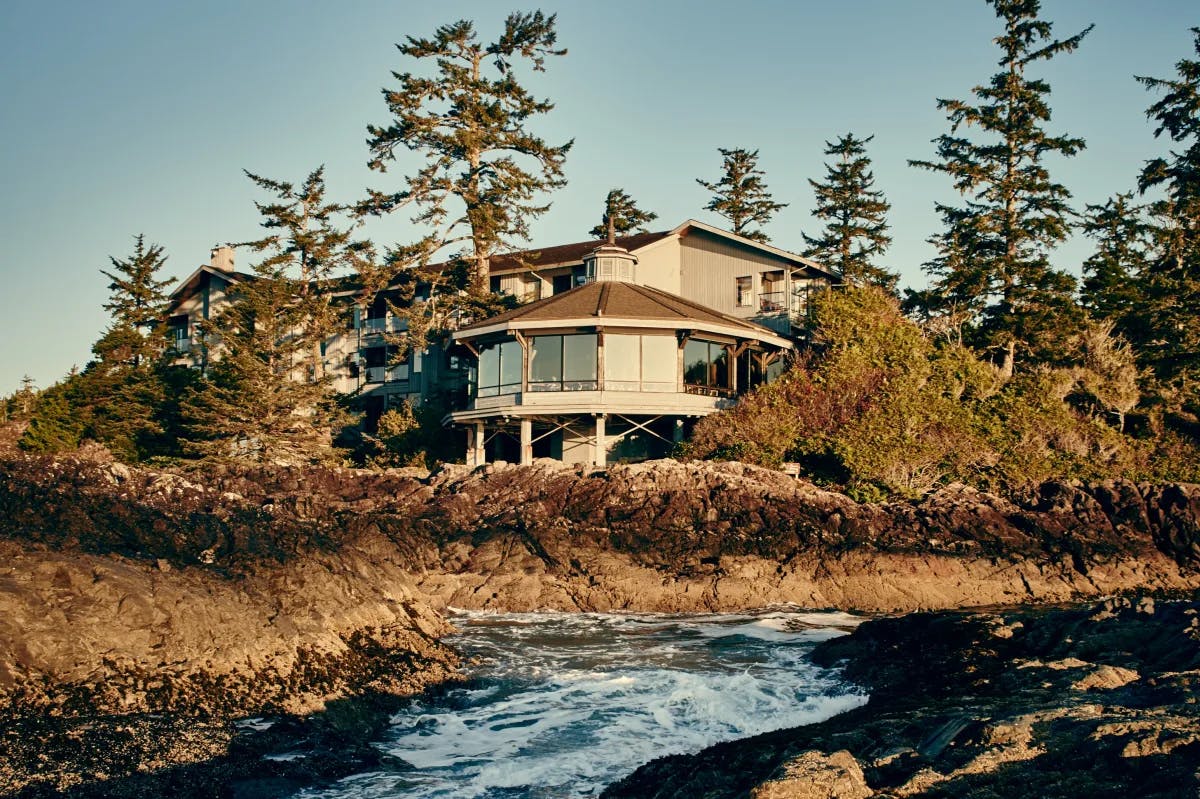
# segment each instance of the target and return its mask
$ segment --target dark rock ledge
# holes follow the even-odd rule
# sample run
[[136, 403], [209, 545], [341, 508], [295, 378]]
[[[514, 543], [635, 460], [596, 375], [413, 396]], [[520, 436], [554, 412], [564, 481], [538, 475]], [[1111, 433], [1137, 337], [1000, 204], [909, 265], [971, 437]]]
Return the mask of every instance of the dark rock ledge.
[[822, 644], [813, 655], [823, 666], [844, 662], [847, 676], [871, 691], [868, 704], [825, 722], [719, 745], [694, 755], [668, 757], [651, 762], [605, 792], [604, 797], [650, 799], [748, 797], [755, 799], [866, 799], [870, 797], [1049, 797], [1194, 799], [1200, 792], [1200, 602], [1120, 598], [1080, 607], [927, 613], [868, 621], [850, 636]]
[[[448, 468], [431, 476], [413, 472], [281, 467], [219, 467], [198, 471], [132, 469], [100, 457], [56, 459], [0, 456], [0, 794], [225, 795], [220, 769], [273, 737], [234, 731], [232, 718], [275, 713], [300, 726], [300, 738], [325, 740], [323, 708], [339, 707], [367, 737], [388, 702], [456, 677], [457, 657], [438, 639], [449, 630], [437, 611], [443, 608], [681, 611], [736, 610], [788, 602], [807, 607], [890, 612], [1029, 602], [1057, 602], [1136, 590], [1178, 595], [1200, 590], [1200, 485], [1049, 484], [1019, 503], [953, 485], [917, 503], [867, 505], [774, 472], [736, 464], [655, 462], [591, 472], [544, 461], [529, 467]], [[339, 767], [274, 766], [252, 795], [339, 775]], [[373, 755], [354, 743], [343, 762]], [[170, 790], [146, 787], [162, 774]]]

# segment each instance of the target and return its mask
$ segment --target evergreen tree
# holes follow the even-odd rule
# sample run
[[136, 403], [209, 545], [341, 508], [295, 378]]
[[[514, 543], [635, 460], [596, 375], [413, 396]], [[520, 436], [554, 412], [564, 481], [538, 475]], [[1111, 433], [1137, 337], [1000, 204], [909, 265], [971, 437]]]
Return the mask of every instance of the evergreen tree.
[[[1070, 336], [1081, 322], [1073, 297], [1074, 279], [1049, 265], [1048, 251], [1069, 236], [1069, 190], [1052, 180], [1043, 162], [1048, 155], [1072, 156], [1085, 147], [1083, 139], [1048, 134], [1042, 125], [1050, 119], [1047, 82], [1026, 76], [1027, 66], [1076, 49], [1090, 28], [1063, 40], [1051, 39], [1051, 23], [1038, 19], [1040, 0], [990, 0], [1005, 30], [996, 40], [1002, 51], [1001, 69], [988, 84], [973, 89], [977, 103], [941, 98], [937, 105], [948, 113], [951, 132], [935, 139], [938, 161], [910, 161], [911, 165], [947, 174], [967, 201], [963, 208], [937, 204], [946, 232], [932, 239], [940, 256], [925, 267], [936, 278], [929, 297], [948, 307], [968, 307], [979, 315], [975, 339], [978, 345], [1003, 351], [1003, 372], [1011, 374], [1017, 352], [1032, 360], [1053, 361], [1064, 357]], [[969, 138], [964, 132], [971, 127], [981, 131], [983, 138]]]
[[1144, 333], [1144, 320], [1140, 313], [1143, 303], [1139, 283], [1149, 252], [1151, 226], [1144, 218], [1141, 208], [1132, 203], [1132, 193], [1119, 193], [1102, 204], [1086, 205], [1082, 231], [1096, 242], [1096, 252], [1083, 263], [1082, 302], [1095, 319], [1111, 323], [1115, 331], [1127, 340], [1134, 341]]
[[1147, 116], [1157, 123], [1155, 136], [1165, 134], [1181, 149], [1147, 162], [1138, 180], [1141, 192], [1156, 188], [1163, 190], [1165, 197], [1151, 204], [1157, 223], [1154, 230], [1155, 252], [1140, 281], [1146, 301], [1146, 318], [1149, 334], [1141, 350], [1143, 362], [1178, 392], [1182, 401], [1194, 403], [1194, 409], [1200, 412], [1200, 28], [1192, 28], [1197, 59], [1181, 59], [1177, 64], [1177, 79], [1136, 78], [1149, 90], [1163, 93], [1161, 98], [1147, 109]]
[[611, 219], [613, 234], [622, 235], [637, 232], [646, 232], [646, 226], [658, 218], [656, 213], [643, 211], [637, 207], [636, 203], [623, 189], [613, 188], [606, 196], [605, 209], [600, 222], [588, 232], [592, 238], [607, 238]]
[[109, 258], [113, 270], [99, 270], [109, 280], [110, 296], [103, 306], [111, 315], [111, 323], [92, 348], [96, 358], [81, 371], [72, 369], [65, 379], [46, 392], [35, 413], [35, 420], [20, 445], [34, 451], [57, 451], [76, 446], [85, 438], [101, 442], [120, 460], [130, 462], [178, 452], [174, 442], [163, 439], [162, 407], [168, 400], [167, 373], [174, 369], [166, 360], [167, 345], [165, 319], [169, 302], [164, 290], [170, 282], [157, 279], [166, 259], [160, 246], [146, 244], [143, 234], [136, 236], [133, 254], [124, 259]]
[[60, 452], [74, 449], [79, 446], [85, 431], [84, 426], [73, 411], [62, 384], [46, 390], [40, 397], [29, 421], [29, 425], [18, 442], [19, 448], [26, 451], [42, 453]]
[[100, 270], [109, 280], [110, 298], [102, 307], [112, 315], [111, 327], [93, 349], [101, 360], [110, 363], [123, 362], [137, 369], [153, 365], [166, 349], [165, 316], [168, 300], [165, 290], [172, 281], [157, 279], [166, 259], [161, 246], [145, 243], [144, 234], [137, 234], [133, 253], [125, 259], [109, 258], [113, 271]]
[[254, 277], [237, 284], [230, 301], [201, 331], [207, 345], [219, 350], [221, 357], [210, 367], [206, 381], [192, 388], [181, 409], [190, 435], [189, 451], [204, 456], [293, 463], [331, 459], [332, 429], [344, 420], [321, 360], [321, 346], [338, 320], [322, 284], [336, 268], [347, 262], [349, 231], [337, 228], [334, 220], [344, 207], [326, 202], [322, 168], [317, 169], [299, 186], [246, 173], [255, 184], [276, 194], [277, 201], [256, 204], [271, 235], [245, 245], [266, 255], [254, 268]]
[[478, 296], [487, 292], [489, 257], [529, 238], [529, 222], [550, 207], [535, 200], [541, 193], [564, 186], [563, 165], [572, 141], [555, 147], [529, 131], [529, 119], [553, 110], [552, 102], [535, 99], [516, 77], [517, 62], [525, 60], [533, 71], [544, 71], [546, 56], [565, 55], [566, 49], [556, 49], [555, 16], [539, 12], [510, 14], [500, 37], [488, 45], [479, 42], [472, 22], [464, 20], [439, 27], [431, 38], [409, 38], [397, 48], [405, 56], [437, 65], [432, 77], [393, 71], [399, 87], [382, 91], [393, 119], [387, 126], [369, 126], [370, 168], [384, 173], [401, 146], [425, 158], [425, 165], [405, 180], [402, 190], [392, 193], [373, 191], [363, 209], [379, 214], [409, 205], [419, 209], [413, 220], [434, 229], [419, 249], [428, 254], [444, 246], [464, 245], [463, 256], [470, 268], [468, 285]]
[[38, 394], [33, 378], [26, 374], [21, 378], [21, 386], [7, 401], [7, 415], [8, 419], [19, 421], [28, 420], [33, 412], [36, 405]]
[[190, 391], [183, 403], [184, 424], [189, 434], [188, 452], [207, 457], [228, 457], [271, 462], [299, 463], [325, 459], [330, 453], [330, 424], [338, 415], [326, 379], [313, 379], [308, 365], [309, 347], [303, 332], [304, 320], [298, 311], [296, 282], [274, 267], [258, 265], [254, 278], [238, 284], [231, 301], [202, 331], [209, 345], [219, 347], [221, 357], [210, 367], [205, 380]]
[[826, 165], [826, 179], [824, 183], [809, 179], [817, 200], [812, 214], [826, 223], [824, 231], [817, 237], [803, 236], [810, 249], [804, 254], [839, 271], [845, 279], [859, 285], [877, 285], [892, 293], [896, 290], [898, 275], [872, 262], [886, 251], [892, 241], [885, 218], [891, 207], [880, 190], [874, 190], [874, 178], [865, 146], [874, 138], [858, 139], [850, 132], [833, 142], [826, 142], [825, 155], [836, 157], [836, 163]]
[[267, 254], [255, 271], [261, 278], [287, 280], [297, 293], [291, 312], [298, 328], [293, 334], [294, 340], [307, 348], [309, 373], [312, 380], [320, 381], [325, 373], [320, 347], [341, 325], [340, 310], [334, 307], [325, 285], [334, 274], [353, 263], [350, 251], [351, 226], [338, 227], [335, 220], [349, 209], [343, 205], [327, 201], [323, 165], [309, 174], [301, 184], [271, 180], [249, 172], [245, 173], [255, 185], [276, 195], [274, 201], [255, 204], [263, 218], [261, 225], [272, 233], [244, 245], [255, 252]]
[[715, 195], [704, 208], [730, 220], [733, 226], [732, 232], [743, 237], [766, 243], [770, 240], [766, 234], [751, 225], [766, 225], [778, 210], [788, 205], [774, 202], [763, 181], [763, 171], [757, 168], [758, 151], [718, 148], [723, 158], [723, 175], [715, 182], [709, 182], [698, 178], [696, 182]]

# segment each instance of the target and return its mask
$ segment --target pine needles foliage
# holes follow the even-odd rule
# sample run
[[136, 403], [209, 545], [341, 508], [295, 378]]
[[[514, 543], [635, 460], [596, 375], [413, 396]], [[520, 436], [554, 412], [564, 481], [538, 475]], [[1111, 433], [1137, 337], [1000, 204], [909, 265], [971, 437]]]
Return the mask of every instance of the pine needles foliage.
[[758, 168], [758, 150], [718, 148], [722, 158], [722, 174], [715, 182], [697, 178], [696, 182], [714, 195], [705, 208], [727, 219], [732, 225], [732, 232], [740, 236], [765, 243], [771, 241], [768, 235], [761, 230], [761, 226], [768, 224], [775, 214], [788, 204], [774, 202], [764, 180], [764, 172]]
[[964, 199], [963, 205], [936, 204], [945, 230], [931, 239], [939, 255], [925, 266], [934, 281], [930, 291], [910, 296], [911, 304], [928, 314], [968, 311], [970, 340], [979, 350], [1001, 352], [1001, 368], [1010, 375], [1018, 358], [1027, 363], [1052, 363], [1062, 360], [1068, 341], [1082, 322], [1074, 296], [1075, 279], [1050, 265], [1049, 252], [1071, 233], [1070, 191], [1051, 177], [1045, 162], [1050, 156], [1070, 157], [1085, 147], [1083, 138], [1048, 133], [1044, 126], [1050, 120], [1049, 83], [1027, 74], [1034, 64], [1076, 50], [1092, 27], [1064, 39], [1053, 39], [1051, 23], [1039, 18], [1040, 0], [990, 0], [1005, 29], [995, 40], [1002, 53], [999, 70], [988, 83], [973, 88], [974, 100], [938, 99], [938, 107], [946, 112], [951, 131], [934, 139], [937, 160], [910, 160], [912, 166], [946, 174]]
[[826, 142], [825, 155], [835, 157], [835, 162], [826, 164], [825, 181], [808, 180], [817, 198], [813, 216], [825, 222], [825, 228], [816, 236], [803, 235], [809, 249], [803, 254], [841, 273], [842, 278], [858, 285], [877, 285], [895, 294], [899, 275], [875, 263], [892, 243], [886, 216], [891, 207], [880, 190], [875, 189], [870, 159], [866, 154], [866, 146], [874, 137], [860, 139], [848, 132], [833, 142]]
[[365, 213], [384, 214], [406, 206], [416, 209], [413, 221], [431, 230], [419, 248], [428, 254], [445, 247], [456, 248], [470, 268], [469, 285], [480, 296], [488, 290], [488, 262], [493, 255], [529, 240], [529, 223], [549, 209], [540, 196], [565, 185], [563, 166], [572, 142], [552, 146], [530, 130], [531, 121], [555, 108], [550, 101], [536, 99], [518, 79], [517, 67], [524, 63], [532, 72], [543, 72], [548, 57], [565, 55], [567, 50], [557, 48], [556, 15], [539, 12], [509, 14], [499, 38], [487, 44], [480, 41], [472, 21], [462, 20], [438, 27], [430, 38], [409, 37], [396, 47], [403, 56], [432, 67], [431, 74], [393, 71], [398, 86], [382, 90], [392, 119], [386, 124], [369, 126], [370, 168], [385, 173], [404, 149], [416, 154], [424, 163], [396, 192], [373, 191], [362, 207]]

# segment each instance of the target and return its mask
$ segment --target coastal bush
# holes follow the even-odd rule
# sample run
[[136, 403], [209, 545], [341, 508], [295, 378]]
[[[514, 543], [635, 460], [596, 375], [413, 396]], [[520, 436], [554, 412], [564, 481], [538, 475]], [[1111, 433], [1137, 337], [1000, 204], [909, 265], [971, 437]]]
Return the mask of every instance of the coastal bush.
[[959, 343], [933, 341], [902, 313], [896, 299], [879, 289], [864, 287], [829, 293], [818, 300], [813, 317], [813, 345], [778, 380], [747, 395], [735, 408], [702, 419], [680, 451], [684, 457], [745, 461], [771, 467], [795, 461], [810, 480], [841, 487], [857, 499], [872, 500], [894, 495], [914, 497], [954, 481], [1008, 494], [1050, 479], [1193, 479], [1200, 470], [1196, 444], [1180, 433], [1164, 438], [1162, 425], [1137, 436], [1124, 433], [1125, 420], [1140, 398], [1137, 372], [1126, 347], [1104, 326], [1086, 328], [1075, 343], [1076, 363], [1062, 367], [1036, 366], [1010, 377]]

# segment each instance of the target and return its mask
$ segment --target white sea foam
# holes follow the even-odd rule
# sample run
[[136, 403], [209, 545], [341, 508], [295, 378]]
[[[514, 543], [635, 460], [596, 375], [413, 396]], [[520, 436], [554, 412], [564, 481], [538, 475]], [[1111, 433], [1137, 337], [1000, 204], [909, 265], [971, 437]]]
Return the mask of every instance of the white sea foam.
[[400, 795], [424, 799], [592, 796], [651, 757], [698, 750], [717, 742], [824, 719], [863, 703], [866, 698], [805, 659], [816, 641], [842, 634], [859, 620], [845, 614], [822, 614], [775, 608], [760, 613], [687, 616], [632, 614], [459, 614], [454, 621], [461, 631], [453, 641], [464, 653], [479, 659], [472, 683], [437, 699], [417, 701], [394, 717], [390, 735], [377, 746], [413, 766], [412, 772], [355, 775], [328, 789], [306, 795], [360, 799]]

